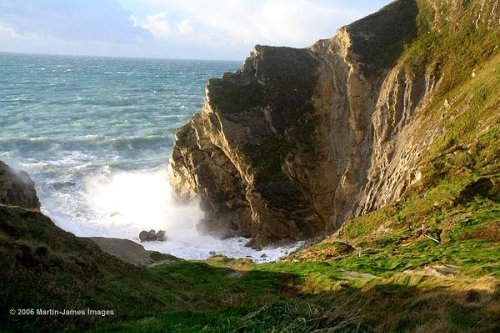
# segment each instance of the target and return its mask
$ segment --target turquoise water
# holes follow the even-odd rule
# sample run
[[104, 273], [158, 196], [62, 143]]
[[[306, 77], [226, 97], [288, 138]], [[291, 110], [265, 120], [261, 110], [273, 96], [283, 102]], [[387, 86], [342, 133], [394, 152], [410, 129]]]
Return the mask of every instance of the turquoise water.
[[[163, 163], [170, 150], [175, 129], [185, 122], [191, 115], [202, 108], [205, 84], [209, 78], [221, 76], [223, 72], [236, 70], [240, 63], [223, 61], [194, 61], [52, 56], [0, 54], [0, 122], [1, 126], [0, 143], [2, 158], [15, 160], [19, 163], [34, 163], [57, 162], [73, 160], [75, 164], [90, 163], [88, 171], [100, 168], [104, 165], [119, 169], [140, 169], [158, 166]], [[38, 173], [35, 177], [43, 181]]]
[[[165, 229], [169, 238], [168, 242], [146, 244], [147, 248], [173, 254], [185, 258], [205, 258], [213, 251], [235, 257], [250, 257], [260, 260], [262, 252], [243, 247], [247, 240], [238, 238], [223, 240], [198, 234], [196, 227], [203, 215], [196, 202], [182, 206], [172, 200], [168, 180], [167, 166], [176, 128], [187, 122], [190, 116], [202, 108], [205, 88], [208, 79], [236, 69], [241, 65], [237, 62], [135, 59], [6, 54], [0, 54], [0, 160], [28, 172], [35, 181], [43, 212], [50, 216], [60, 227], [79, 236], [101, 236], [127, 238], [137, 241], [137, 234], [144, 229]], [[282, 249], [266, 249], [267, 260], [273, 260], [284, 253]]]

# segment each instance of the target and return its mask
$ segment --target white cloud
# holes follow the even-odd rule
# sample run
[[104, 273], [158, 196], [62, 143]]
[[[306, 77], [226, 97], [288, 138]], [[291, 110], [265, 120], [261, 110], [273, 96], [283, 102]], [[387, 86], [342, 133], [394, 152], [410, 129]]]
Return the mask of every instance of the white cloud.
[[139, 27], [148, 31], [155, 37], [161, 39], [174, 38], [179, 36], [177, 35], [186, 35], [192, 33], [193, 29], [188, 18], [176, 23], [169, 21], [165, 12], [161, 12], [151, 15], [146, 15], [145, 19], [141, 21], [136, 17], [131, 14], [130, 19], [135, 27]]
[[189, 20], [185, 19], [176, 25], [176, 26], [179, 33], [184, 34], [188, 34], [194, 31], [191, 25], [190, 24]]
[[0, 34], [9, 36], [10, 37], [20, 37], [20, 36], [14, 28], [10, 25], [4, 22], [0, 21]]
[[327, 31], [330, 36], [334, 33], [334, 20], [339, 18], [339, 12], [331, 7], [322, 7], [307, 1], [296, 1], [292, 7], [289, 1], [277, 0], [265, 2], [251, 23], [255, 26], [255, 37], [274, 43], [287, 43], [306, 46], [320, 37]]
[[135, 27], [141, 27], [141, 28], [149, 31], [154, 37], [162, 39], [169, 38], [174, 38], [178, 35], [185, 35], [189, 34], [193, 32], [193, 28], [187, 18], [177, 23], [169, 22], [166, 12], [161, 12], [156, 14], [150, 15], [146, 15], [146, 18], [142, 21], [133, 15], [130, 16], [130, 19]]
[[159, 38], [164, 38], [168, 36], [171, 32], [172, 28], [171, 29], [171, 24], [167, 21], [167, 17], [165, 12], [161, 12], [153, 15], [147, 15], [145, 21], [139, 21], [135, 16], [131, 16], [130, 18], [134, 25], [142, 28], [146, 30], [150, 31], [153, 36]]
[[[255, 1], [233, 0], [218, 1], [208, 0], [187, 1], [169, 0], [144, 0], [151, 8], [177, 14], [185, 19], [181, 22], [189, 22], [189, 28], [177, 24], [177, 32], [182, 32], [195, 30], [199, 32], [196, 37], [200, 40], [211, 40], [215, 42], [225, 42], [230, 44], [251, 45], [258, 43], [265, 44], [299, 46], [305, 47], [311, 44], [317, 39], [332, 36], [337, 28], [370, 11], [366, 9], [362, 13], [350, 6], [326, 1], [296, 0], [277, 0]], [[203, 31], [210, 31], [210, 33], [203, 33]]]
[[14, 26], [8, 23], [1, 20], [0, 21], [0, 36], [11, 38], [24, 39], [38, 39], [38, 35], [35, 33], [29, 32], [25, 32], [21, 33], [16, 30]]
[[191, 0], [187, 1], [171, 0], [70, 0], [59, 1], [44, 0], [0, 0], [0, 50], [21, 51], [26, 52], [90, 54], [189, 58], [232, 59], [244, 59], [255, 44], [282, 45], [306, 48], [318, 39], [332, 36], [337, 28], [378, 9], [391, 0], [351, 0], [347, 1], [319, 0]]

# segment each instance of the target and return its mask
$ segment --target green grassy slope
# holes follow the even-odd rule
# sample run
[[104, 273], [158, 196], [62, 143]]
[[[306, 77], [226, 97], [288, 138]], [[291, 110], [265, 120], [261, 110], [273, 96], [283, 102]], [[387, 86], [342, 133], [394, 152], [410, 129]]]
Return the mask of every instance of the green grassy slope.
[[[137, 268], [101, 253], [92, 243], [80, 240], [60, 230], [41, 214], [10, 207], [0, 207], [1, 221], [12, 221], [1, 226], [2, 279], [9, 287], [2, 290], [2, 326], [36, 332], [39, 328], [119, 332], [174, 331], [180, 332], [273, 331], [305, 332], [322, 328], [336, 328], [340, 331], [451, 331], [493, 331], [498, 323], [500, 300], [498, 293], [499, 260], [498, 229], [498, 195], [494, 187], [483, 193], [466, 184], [455, 188], [447, 198], [457, 203], [454, 208], [441, 211], [432, 202], [417, 195], [401, 203], [350, 221], [340, 233], [295, 253], [285, 261], [260, 265], [247, 261], [215, 257], [205, 262], [180, 261], [151, 268]], [[13, 317], [6, 315], [7, 308], [82, 308], [113, 309], [117, 315], [110, 317]], [[443, 213], [455, 217], [440, 225], [444, 229], [439, 245], [422, 234], [418, 228], [411, 228], [410, 216], [427, 225], [426, 234], [436, 238], [434, 226]], [[425, 266], [447, 265], [441, 271], [451, 274], [442, 277], [427, 275], [434, 272], [420, 269]], [[432, 212], [415, 218], [411, 211], [416, 205]]]
[[[308, 315], [313, 321], [321, 321], [324, 325], [337, 322], [344, 323], [344, 316], [317, 318], [322, 307], [309, 302], [303, 302], [288, 285], [292, 277], [289, 273], [252, 269], [248, 261], [235, 261], [219, 258], [206, 262], [179, 261], [150, 268], [139, 268], [125, 263], [100, 251], [91, 241], [80, 239], [58, 228], [48, 218], [37, 212], [15, 207], [0, 205], [0, 280], [2, 284], [0, 290], [0, 331], [38, 332], [42, 330], [53, 331], [164, 331], [199, 332], [205, 327], [210, 330], [225, 331], [243, 327], [260, 331], [276, 326], [293, 326], [297, 316]], [[74, 309], [114, 310], [114, 316], [67, 316], [9, 315], [9, 309]]]

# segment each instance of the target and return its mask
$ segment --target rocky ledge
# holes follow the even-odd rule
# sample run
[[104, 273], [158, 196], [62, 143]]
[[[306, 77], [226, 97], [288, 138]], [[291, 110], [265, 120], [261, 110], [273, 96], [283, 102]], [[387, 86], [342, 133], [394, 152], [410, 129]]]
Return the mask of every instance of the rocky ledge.
[[0, 161], [0, 203], [7, 205], [13, 205], [31, 209], [40, 209], [40, 203], [36, 193], [34, 183], [28, 174], [23, 171], [17, 171]]
[[[178, 200], [199, 199], [206, 214], [201, 229], [224, 236], [238, 235], [252, 237], [251, 246], [299, 240], [335, 230], [347, 219], [375, 209], [401, 198], [412, 184], [418, 183], [423, 176], [418, 165], [428, 147], [443, 130], [439, 122], [428, 122], [421, 112], [442, 80], [439, 64], [428, 63], [416, 68], [404, 54], [405, 47], [414, 42], [417, 31], [417, 3], [413, 0], [398, 0], [376, 13], [340, 29], [333, 38], [319, 41], [307, 49], [257, 46], [238, 71], [224, 74], [222, 78], [210, 80], [207, 86], [204, 108], [177, 131], [175, 144], [170, 160], [171, 182]], [[429, 1], [428, 7], [436, 13], [433, 24], [450, 19], [438, 16], [443, 12], [436, 3]], [[486, 24], [494, 11], [489, 12], [487, 7], [477, 24]], [[468, 4], [457, 0], [451, 0], [457, 14]], [[452, 18], [460, 25], [460, 14]]]
[[145, 250], [143, 246], [127, 239], [123, 239], [102, 237], [91, 237], [89, 239], [96, 243], [101, 250], [126, 262], [131, 263], [137, 266], [149, 266], [169, 262], [178, 261], [179, 259], [173, 256], [153, 251]]

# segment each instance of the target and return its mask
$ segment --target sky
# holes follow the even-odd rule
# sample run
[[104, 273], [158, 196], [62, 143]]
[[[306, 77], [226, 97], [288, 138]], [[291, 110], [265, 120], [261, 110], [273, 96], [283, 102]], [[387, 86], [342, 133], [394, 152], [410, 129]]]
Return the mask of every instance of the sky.
[[307, 47], [320, 38], [330, 38], [338, 28], [377, 10], [390, 2], [389, 0], [106, 0], [0, 0], [0, 52], [7, 52], [129, 57], [236, 60], [243, 60], [256, 44], [302, 47]]

